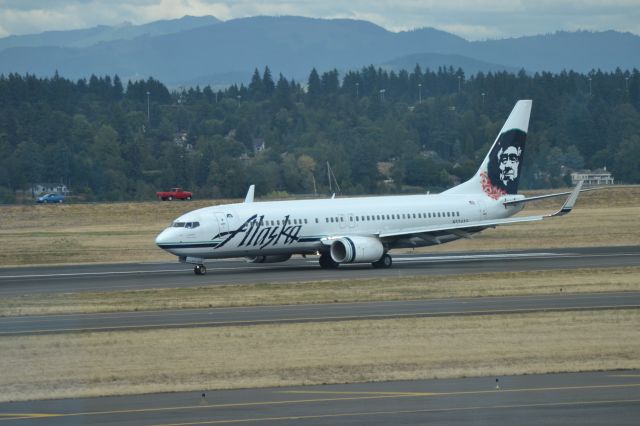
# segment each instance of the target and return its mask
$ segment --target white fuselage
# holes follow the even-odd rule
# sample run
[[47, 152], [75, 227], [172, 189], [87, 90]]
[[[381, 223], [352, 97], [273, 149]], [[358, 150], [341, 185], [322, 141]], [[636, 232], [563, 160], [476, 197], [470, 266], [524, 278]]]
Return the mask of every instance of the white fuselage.
[[[343, 236], [370, 236], [380, 238], [386, 249], [425, 246], [460, 239], [460, 234], [443, 231], [437, 239], [406, 238], [401, 235], [430, 227], [443, 227], [509, 217], [522, 209], [522, 205], [505, 207], [502, 201], [492, 200], [484, 196], [449, 194], [433, 195], [389, 196], [240, 203], [202, 208], [182, 215], [157, 237], [156, 245], [180, 257], [209, 259], [245, 256], [258, 256], [304, 254], [327, 250], [326, 240]], [[469, 231], [478, 232], [484, 228]]]

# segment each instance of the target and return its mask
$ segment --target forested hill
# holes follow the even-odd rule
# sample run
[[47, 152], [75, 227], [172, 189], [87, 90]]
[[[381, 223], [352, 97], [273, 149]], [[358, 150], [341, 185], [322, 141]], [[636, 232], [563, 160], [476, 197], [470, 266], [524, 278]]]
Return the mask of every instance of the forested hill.
[[516, 73], [478, 74], [466, 79], [460, 70], [423, 71], [418, 67], [411, 71], [390, 72], [370, 67], [341, 76], [335, 71], [319, 74], [313, 69], [304, 83], [273, 77], [268, 68], [255, 72], [251, 84], [215, 92], [208, 87], [171, 93], [161, 82], [151, 79], [123, 84], [117, 76], [71, 81], [57, 76], [47, 79], [14, 74], [0, 77], [0, 201], [12, 202], [20, 189], [28, 192], [33, 183], [65, 182], [76, 196], [89, 200], [153, 199], [155, 191], [177, 185], [194, 191], [197, 197], [241, 197], [249, 184], [256, 183], [258, 195], [278, 191], [302, 193], [328, 192], [325, 165], [328, 160], [345, 194], [439, 190], [472, 176], [517, 99], [534, 99], [522, 183], [527, 189], [565, 185], [570, 170], [607, 167], [619, 182], [640, 183], [640, 72], [534, 74]]

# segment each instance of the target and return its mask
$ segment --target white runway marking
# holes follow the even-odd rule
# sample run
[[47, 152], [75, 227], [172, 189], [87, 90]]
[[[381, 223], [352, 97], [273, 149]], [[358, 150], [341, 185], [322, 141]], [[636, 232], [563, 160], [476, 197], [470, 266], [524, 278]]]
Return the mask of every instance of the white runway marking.
[[394, 262], [433, 261], [446, 261], [469, 260], [496, 259], [525, 258], [561, 256], [571, 256], [576, 254], [570, 253], [565, 253], [561, 254], [548, 252], [549, 253], [516, 253], [496, 254], [474, 255], [455, 255], [435, 256], [413, 257], [393, 257]]

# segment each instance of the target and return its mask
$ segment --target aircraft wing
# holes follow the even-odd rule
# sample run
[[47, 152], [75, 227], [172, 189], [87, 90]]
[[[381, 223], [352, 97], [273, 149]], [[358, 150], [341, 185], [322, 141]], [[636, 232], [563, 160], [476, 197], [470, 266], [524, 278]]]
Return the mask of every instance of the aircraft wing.
[[393, 239], [397, 237], [411, 238], [415, 237], [440, 244], [439, 238], [448, 235], [453, 235], [463, 238], [471, 238], [472, 234], [483, 230], [487, 228], [517, 223], [537, 221], [552, 217], [566, 215], [571, 211], [580, 193], [582, 186], [582, 182], [579, 182], [570, 194], [561, 209], [554, 213], [546, 215], [529, 216], [477, 221], [463, 223], [431, 226], [403, 231], [388, 233], [380, 233], [378, 238], [385, 239]]

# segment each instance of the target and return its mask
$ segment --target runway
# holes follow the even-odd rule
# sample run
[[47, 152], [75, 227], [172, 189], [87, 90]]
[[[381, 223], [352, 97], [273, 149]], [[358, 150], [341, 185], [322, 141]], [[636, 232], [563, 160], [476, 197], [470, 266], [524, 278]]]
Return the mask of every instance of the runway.
[[557, 424], [570, 425], [636, 425], [640, 416], [640, 370], [601, 372], [427, 380], [221, 391], [207, 391], [174, 393], [10, 403], [0, 403], [0, 423], [8, 425], [102, 425], [107, 424], [130, 425], [210, 425], [219, 424], [294, 425], [448, 425], [452, 424], [521, 425]]
[[246, 326], [263, 324], [382, 319], [409, 317], [425, 317], [467, 315], [489, 315], [515, 313], [615, 309], [640, 309], [640, 292], [621, 292], [616, 293], [535, 295], [531, 296], [488, 297], [374, 302], [240, 307], [234, 308], [189, 309], [131, 312], [0, 317], [0, 336], [46, 334], [50, 333], [112, 331], [190, 327]]
[[167, 288], [227, 284], [242, 284], [266, 282], [291, 282], [379, 277], [394, 277], [424, 275], [446, 275], [488, 272], [638, 266], [640, 262], [640, 246], [609, 247], [554, 249], [500, 252], [394, 255], [394, 266], [389, 269], [374, 269], [369, 265], [342, 265], [338, 270], [325, 270], [318, 267], [317, 258], [296, 258], [284, 263], [264, 264], [250, 264], [238, 259], [207, 262], [208, 274], [204, 276], [195, 276], [190, 265], [175, 263], [107, 264], [89, 265], [51, 266], [0, 269], [0, 297], [18, 296], [32, 294], [93, 291], [134, 290], [153, 288]]

